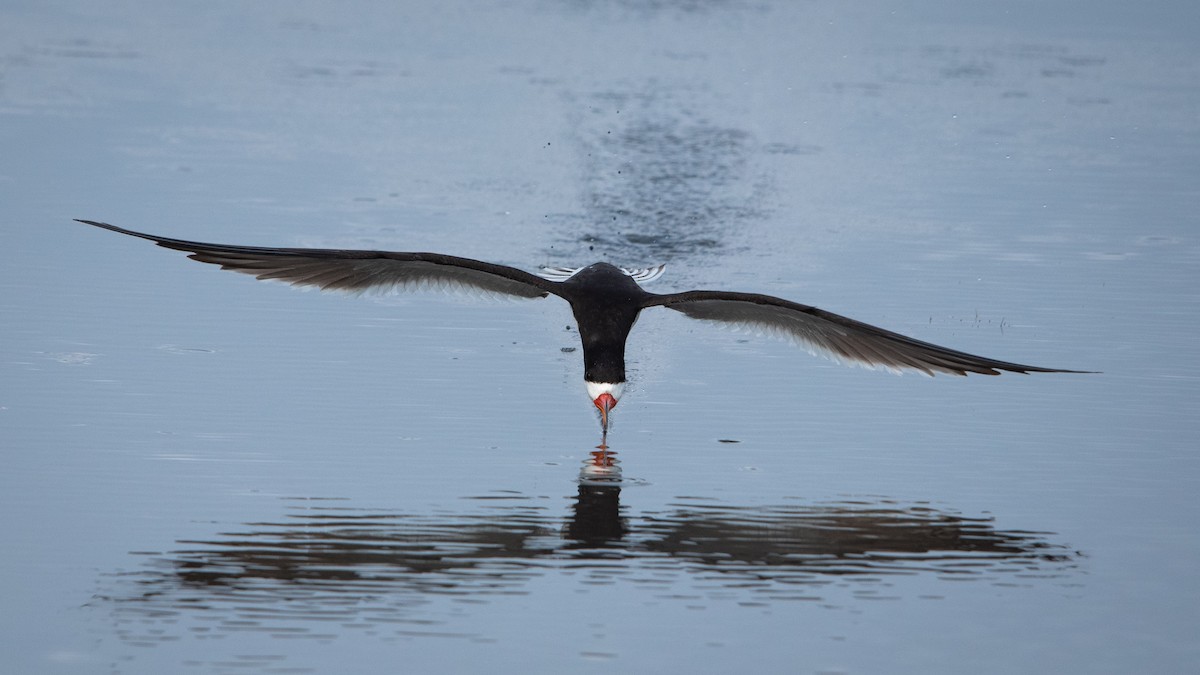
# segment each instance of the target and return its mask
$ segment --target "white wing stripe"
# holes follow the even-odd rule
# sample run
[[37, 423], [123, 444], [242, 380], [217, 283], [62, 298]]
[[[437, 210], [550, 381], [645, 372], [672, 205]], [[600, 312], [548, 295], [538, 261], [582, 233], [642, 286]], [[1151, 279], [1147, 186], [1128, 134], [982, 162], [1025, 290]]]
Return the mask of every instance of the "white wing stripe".
[[[647, 268], [621, 268], [622, 272], [636, 281], [640, 284], [656, 280], [662, 276], [666, 265], [661, 264], [656, 266]], [[541, 271], [536, 274], [541, 277], [552, 281], [561, 282], [565, 281], [584, 268], [554, 267], [542, 267]]]

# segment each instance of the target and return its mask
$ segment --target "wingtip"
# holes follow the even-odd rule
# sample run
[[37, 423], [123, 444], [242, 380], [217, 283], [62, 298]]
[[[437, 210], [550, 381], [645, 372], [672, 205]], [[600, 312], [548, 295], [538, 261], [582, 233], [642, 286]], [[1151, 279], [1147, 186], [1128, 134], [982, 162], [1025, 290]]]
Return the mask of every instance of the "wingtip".
[[105, 222], [82, 219], [73, 219], [74, 221], [110, 231], [144, 239], [161, 244], [163, 239], [156, 236], [130, 230], [113, 225]]

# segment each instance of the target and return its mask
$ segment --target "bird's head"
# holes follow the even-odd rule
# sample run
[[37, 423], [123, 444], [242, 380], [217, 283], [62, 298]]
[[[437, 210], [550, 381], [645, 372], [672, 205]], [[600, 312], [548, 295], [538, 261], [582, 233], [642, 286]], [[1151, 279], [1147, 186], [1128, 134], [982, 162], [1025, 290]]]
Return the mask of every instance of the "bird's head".
[[609, 413], [617, 404], [622, 395], [625, 384], [623, 382], [617, 383], [599, 383], [588, 381], [586, 383], [589, 398], [591, 398], [595, 406], [600, 412], [602, 431], [606, 436], [609, 424]]

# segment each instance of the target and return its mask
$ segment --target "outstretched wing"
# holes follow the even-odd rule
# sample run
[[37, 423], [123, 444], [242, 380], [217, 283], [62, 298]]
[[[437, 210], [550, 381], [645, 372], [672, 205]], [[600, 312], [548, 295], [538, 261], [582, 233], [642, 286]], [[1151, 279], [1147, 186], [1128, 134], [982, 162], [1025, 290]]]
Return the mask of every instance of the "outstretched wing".
[[651, 296], [644, 306], [663, 306], [694, 318], [738, 325], [785, 337], [800, 344], [813, 354], [869, 368], [882, 368], [898, 373], [904, 370], [914, 370], [931, 376], [937, 373], [964, 375], [971, 373], [998, 375], [1002, 371], [1022, 373], [1035, 372], [1087, 372], [1045, 368], [1000, 361], [958, 351], [914, 339], [817, 308], [761, 294], [712, 291], [692, 291], [681, 293]]
[[188, 252], [191, 259], [218, 265], [223, 269], [251, 275], [261, 280], [278, 280], [297, 286], [310, 286], [325, 290], [356, 293], [423, 288], [479, 291], [526, 298], [544, 297], [556, 291], [552, 282], [516, 268], [442, 254], [330, 249], [252, 247], [195, 242], [156, 236], [128, 230], [102, 222], [78, 220], [83, 223], [120, 233], [149, 240], [162, 247]]

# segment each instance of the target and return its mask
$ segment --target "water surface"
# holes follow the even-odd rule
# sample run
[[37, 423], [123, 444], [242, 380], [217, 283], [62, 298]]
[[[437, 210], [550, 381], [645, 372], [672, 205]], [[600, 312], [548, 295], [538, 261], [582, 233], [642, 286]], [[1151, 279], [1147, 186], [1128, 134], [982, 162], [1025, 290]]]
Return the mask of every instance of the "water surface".
[[[13, 672], [422, 672], [1189, 673], [1200, 667], [1196, 424], [1200, 174], [1198, 13], [1191, 3], [1069, 5], [870, 2], [849, 13], [833, 2], [528, 2], [492, 6], [296, 3], [190, 8], [154, 4], [12, 3], [0, 12], [0, 509], [3, 513], [0, 636]], [[351, 298], [297, 292], [195, 264], [180, 254], [71, 222], [77, 216], [180, 238], [241, 244], [439, 251], [520, 266], [668, 263], [653, 289], [724, 288], [775, 294], [969, 352], [1041, 366], [1103, 371], [1101, 375], [922, 378], [843, 368], [771, 340], [648, 311], [630, 339], [631, 387], [617, 410], [606, 457], [584, 388], [578, 339], [570, 311], [555, 299], [499, 303], [435, 295]]]

